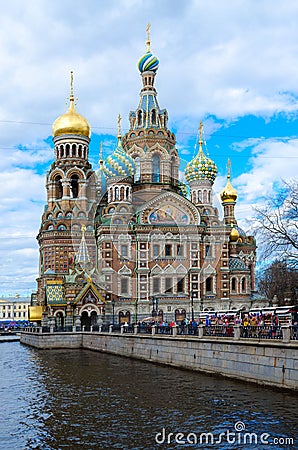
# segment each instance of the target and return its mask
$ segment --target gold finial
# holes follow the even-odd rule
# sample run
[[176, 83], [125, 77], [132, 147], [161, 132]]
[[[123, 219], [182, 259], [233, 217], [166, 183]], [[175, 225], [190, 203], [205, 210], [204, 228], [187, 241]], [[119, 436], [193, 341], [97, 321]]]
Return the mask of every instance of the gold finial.
[[203, 121], [200, 121], [199, 130], [199, 150], [202, 151], [203, 137]]
[[147, 35], [146, 48], [147, 46], [147, 51], [149, 54], [151, 50], [150, 49], [150, 43], [151, 45], [150, 38], [150, 31], [151, 25], [149, 21], [146, 29]]
[[82, 225], [81, 230], [84, 237], [84, 234], [86, 230], [86, 226], [84, 225]]
[[231, 163], [229, 158], [228, 157], [227, 166], [227, 179], [230, 180], [231, 168]]
[[120, 114], [118, 114], [118, 118], [117, 122], [118, 126], [118, 138], [122, 139], [121, 138], [122, 136], [121, 133], [121, 119], [122, 119]]
[[100, 147], [99, 160], [99, 164], [102, 165], [103, 163], [103, 157], [102, 146], [102, 142], [100, 142]]

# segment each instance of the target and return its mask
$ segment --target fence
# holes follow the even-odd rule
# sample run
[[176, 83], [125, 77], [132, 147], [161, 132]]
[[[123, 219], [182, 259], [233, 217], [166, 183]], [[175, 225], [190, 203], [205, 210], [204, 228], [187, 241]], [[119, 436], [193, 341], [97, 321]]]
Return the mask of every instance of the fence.
[[28, 332], [48, 333], [61, 332], [86, 332], [103, 333], [140, 334], [178, 336], [191, 336], [201, 338], [207, 337], [222, 338], [231, 338], [236, 340], [243, 339], [272, 340], [282, 340], [285, 342], [298, 341], [298, 326], [253, 326], [231, 325], [215, 325], [207, 326], [201, 325], [193, 327], [191, 325], [187, 326], [176, 325], [172, 327], [165, 325], [154, 324], [122, 325], [105, 325], [96, 325], [89, 327], [71, 326], [73, 327], [60, 327], [50, 326], [34, 327], [24, 328]]

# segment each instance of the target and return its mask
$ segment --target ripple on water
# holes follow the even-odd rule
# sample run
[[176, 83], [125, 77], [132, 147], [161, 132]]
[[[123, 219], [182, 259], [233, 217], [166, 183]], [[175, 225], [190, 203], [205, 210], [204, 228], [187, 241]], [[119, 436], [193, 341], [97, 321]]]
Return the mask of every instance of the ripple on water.
[[[2, 405], [0, 428], [0, 449], [27, 450], [36, 449], [41, 450], [110, 449], [185, 448], [199, 448], [190, 444], [181, 446], [173, 443], [158, 446], [154, 436], [164, 428], [168, 432], [199, 433], [206, 432], [220, 433], [229, 428], [232, 432], [236, 422], [242, 421], [249, 432], [268, 433], [274, 436], [293, 436], [297, 421], [297, 397], [289, 393], [232, 381], [114, 356], [81, 350], [65, 351], [61, 350], [39, 351], [14, 343], [2, 343], [1, 348], [2, 364], [0, 382], [0, 390]], [[219, 448], [232, 448], [227, 443]], [[204, 448], [216, 448], [205, 444]], [[248, 445], [244, 449], [256, 448]], [[270, 446], [276, 450], [280, 447]]]

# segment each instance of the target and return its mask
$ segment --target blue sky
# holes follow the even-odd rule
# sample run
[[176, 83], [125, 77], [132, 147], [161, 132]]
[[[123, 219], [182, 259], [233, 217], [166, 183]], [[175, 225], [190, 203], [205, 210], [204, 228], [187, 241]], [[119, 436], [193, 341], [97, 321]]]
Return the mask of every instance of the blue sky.
[[38, 273], [38, 249], [36, 240], [45, 199], [45, 174], [53, 160], [51, 127], [55, 119], [66, 110], [70, 70], [74, 70], [77, 110], [89, 120], [93, 131], [89, 158], [97, 169], [99, 142], [103, 141], [104, 156], [110, 153], [116, 144], [117, 114], [121, 113], [123, 133], [128, 129], [128, 115], [138, 104], [141, 79], [136, 66], [138, 59], [145, 52], [146, 26], [150, 20], [152, 50], [161, 62], [155, 82], [160, 106], [168, 109], [169, 126], [176, 134], [182, 169], [194, 154], [199, 122], [204, 120], [204, 131], [208, 152], [218, 166], [219, 172], [214, 188], [218, 195], [225, 184], [227, 157], [232, 161], [232, 182], [239, 194], [236, 211], [239, 223], [245, 230], [251, 226], [255, 205], [259, 205], [277, 190], [281, 180], [297, 177], [298, 159], [298, 101], [298, 31], [297, 27], [298, 5], [297, 0], [211, 0], [204, 2], [200, 0], [87, 0], [83, 2], [76, 0], [30, 1], [13, 0], [2, 5], [0, 21], [0, 170], [0, 294], [30, 293], [36, 287], [35, 280]]

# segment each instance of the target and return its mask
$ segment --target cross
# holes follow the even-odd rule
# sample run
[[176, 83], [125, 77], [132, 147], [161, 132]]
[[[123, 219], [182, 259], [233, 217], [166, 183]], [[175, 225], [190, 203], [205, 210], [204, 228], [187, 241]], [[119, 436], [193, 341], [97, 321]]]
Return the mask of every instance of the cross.
[[151, 25], [149, 21], [146, 29], [147, 35], [146, 47], [147, 45], [147, 52], [150, 52], [150, 31]]
[[121, 116], [122, 115], [118, 114], [118, 121], [117, 119], [118, 127], [118, 137], [121, 137]]
[[228, 170], [227, 178], [230, 179], [231, 164], [230, 160], [228, 157], [227, 166], [227, 172]]
[[70, 96], [73, 97], [74, 95], [73, 80], [74, 82], [73, 77], [73, 71], [71, 71], [70, 74]]

